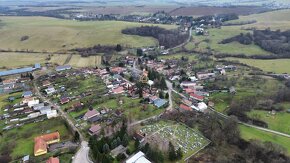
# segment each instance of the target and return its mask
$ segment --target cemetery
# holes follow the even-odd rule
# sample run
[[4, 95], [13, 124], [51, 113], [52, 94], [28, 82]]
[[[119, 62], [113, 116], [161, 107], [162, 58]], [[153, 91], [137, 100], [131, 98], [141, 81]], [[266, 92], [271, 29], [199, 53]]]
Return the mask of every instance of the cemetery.
[[186, 125], [179, 123], [167, 121], [160, 121], [141, 127], [140, 131], [141, 133], [145, 133], [145, 142], [147, 142], [150, 144], [158, 144], [158, 146], [161, 150], [166, 151], [168, 148], [169, 141], [170, 142], [174, 145], [176, 150], [180, 147], [183, 153], [183, 159], [187, 159], [186, 158], [195, 154], [200, 150], [207, 146], [210, 142], [209, 140], [202, 135], [199, 131], [186, 126]]

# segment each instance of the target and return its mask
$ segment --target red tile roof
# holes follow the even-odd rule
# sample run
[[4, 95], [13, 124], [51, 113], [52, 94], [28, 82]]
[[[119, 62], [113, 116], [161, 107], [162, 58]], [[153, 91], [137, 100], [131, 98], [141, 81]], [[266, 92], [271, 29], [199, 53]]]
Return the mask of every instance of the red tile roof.
[[60, 139], [60, 135], [59, 132], [53, 132], [55, 133], [51, 133], [39, 136], [34, 138], [35, 145], [34, 146], [34, 153], [37, 153], [38, 150], [45, 150], [43, 151], [47, 150], [47, 142], [55, 140]]
[[112, 92], [116, 94], [121, 93], [125, 92], [124, 91], [124, 88], [123, 87], [119, 87], [112, 90]]
[[101, 130], [102, 127], [98, 124], [96, 125], [92, 125], [90, 129], [89, 130], [90, 132], [95, 133]]
[[200, 101], [204, 100], [204, 97], [202, 96], [196, 95], [198, 94], [190, 93], [190, 97], [191, 97], [197, 100], [202, 100]]
[[186, 105], [182, 104], [180, 104], [179, 108], [187, 111], [192, 111], [192, 108]]
[[45, 141], [46, 142], [58, 139], [60, 139], [60, 135], [59, 132], [53, 132], [55, 133], [51, 133], [39, 136], [34, 139], [36, 140], [37, 139], [41, 139]]
[[51, 157], [45, 162], [48, 163], [59, 163], [60, 162], [58, 158], [56, 157], [57, 158]]
[[34, 153], [37, 153], [37, 151], [42, 150], [42, 151], [46, 151], [47, 149], [47, 143], [42, 139], [37, 137], [37, 138], [34, 139], [34, 144], [35, 142], [34, 147]]
[[195, 91], [196, 90], [189, 88], [185, 88], [187, 89], [184, 89], [186, 93], [194, 93]]

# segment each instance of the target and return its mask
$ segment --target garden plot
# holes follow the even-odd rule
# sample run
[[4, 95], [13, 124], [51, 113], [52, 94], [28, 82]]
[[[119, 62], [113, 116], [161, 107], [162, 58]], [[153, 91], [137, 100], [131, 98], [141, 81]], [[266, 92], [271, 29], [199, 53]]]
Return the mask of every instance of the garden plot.
[[153, 144], [158, 144], [159, 148], [164, 151], [166, 151], [168, 147], [169, 142], [170, 142], [174, 145], [176, 150], [179, 148], [181, 148], [183, 152], [184, 156], [183, 157], [184, 159], [196, 153], [203, 148], [208, 145], [210, 141], [197, 131], [184, 125], [183, 124], [170, 122], [160, 121], [160, 122], [145, 126], [140, 129], [140, 132], [147, 134], [145, 140], [150, 143]]

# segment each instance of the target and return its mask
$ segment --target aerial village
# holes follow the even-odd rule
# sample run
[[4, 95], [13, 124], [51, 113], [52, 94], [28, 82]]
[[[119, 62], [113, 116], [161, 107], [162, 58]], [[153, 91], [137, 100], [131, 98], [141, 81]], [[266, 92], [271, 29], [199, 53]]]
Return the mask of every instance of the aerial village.
[[[130, 147], [131, 142], [137, 141], [143, 146], [147, 143], [160, 143], [160, 148], [165, 150], [170, 138], [175, 133], [173, 145], [176, 149], [181, 149], [186, 156], [190, 156], [208, 145], [210, 141], [199, 133], [181, 124], [170, 125], [170, 123], [157, 120], [165, 113], [173, 110], [184, 111], [195, 111], [205, 113], [214, 107], [214, 103], [208, 99], [211, 93], [217, 91], [223, 91], [234, 95], [236, 91], [233, 86], [219, 90], [205, 90], [204, 86], [205, 82], [214, 81], [216, 77], [227, 75], [227, 72], [236, 71], [238, 67], [231, 65], [216, 65], [214, 69], [203, 70], [196, 73], [190, 68], [194, 61], [184, 65], [182, 59], [152, 59], [143, 55], [142, 57], [130, 56], [119, 57], [122, 66], [118, 65], [109, 67], [85, 68], [76, 69], [68, 65], [61, 66], [45, 65], [35, 64], [34, 67], [10, 70], [1, 73], [1, 94], [8, 94], [4, 100], [7, 104], [1, 113], [1, 125], [3, 132], [17, 128], [22, 128], [32, 123], [36, 124], [48, 121], [69, 121], [64, 123], [68, 131], [50, 130], [40, 130], [33, 138], [33, 155], [28, 154], [21, 156], [24, 161], [30, 158], [54, 159], [58, 160], [58, 156], [49, 154], [58, 151], [75, 151], [79, 145], [79, 139], [87, 139], [92, 136], [98, 139], [105, 137], [115, 137], [116, 133], [121, 134], [126, 119], [127, 133], [122, 133], [122, 139], [126, 136], [126, 140], [118, 140], [112, 147], [111, 156], [120, 159], [128, 158], [126, 162], [134, 162], [134, 158], [144, 157], [144, 161], [150, 162], [141, 151], [130, 157], [137, 150]], [[144, 48], [141, 52], [145, 54], [154, 49]], [[154, 120], [154, 122], [146, 123], [147, 119]], [[135, 124], [140, 127], [133, 127]]]

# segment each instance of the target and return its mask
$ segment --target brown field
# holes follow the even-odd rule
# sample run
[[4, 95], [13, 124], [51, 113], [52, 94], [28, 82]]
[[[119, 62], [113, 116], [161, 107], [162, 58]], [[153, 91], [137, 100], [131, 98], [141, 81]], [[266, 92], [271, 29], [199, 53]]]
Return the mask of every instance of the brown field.
[[69, 62], [67, 63], [70, 65], [74, 67], [95, 67], [101, 65], [102, 57], [103, 56], [94, 56], [86, 57], [82, 57], [79, 55], [73, 55]]
[[146, 14], [154, 13], [160, 11], [170, 12], [171, 11], [177, 8], [175, 7], [177, 6], [144, 6], [140, 7], [136, 6], [99, 6], [97, 7], [84, 7], [79, 11], [83, 11], [98, 14], [119, 14], [124, 15], [137, 14], [141, 14], [148, 13]]
[[253, 24], [244, 25], [241, 27], [246, 28], [254, 28], [261, 29], [270, 28], [274, 30], [279, 29], [283, 30], [287, 30], [290, 29], [290, 9], [286, 9], [284, 10], [280, 10], [268, 12], [257, 14], [250, 15], [246, 16], [241, 16], [239, 20], [230, 21], [233, 22], [238, 22], [245, 21], [256, 20], [257, 22]]
[[171, 11], [170, 14], [173, 15], [182, 15], [186, 16], [201, 15], [207, 15], [222, 14], [231, 13], [235, 13], [239, 15], [246, 15], [256, 13], [263, 11], [267, 10], [266, 9], [261, 7], [252, 7], [246, 6], [248, 7], [239, 6], [241, 7], [181, 7]]

